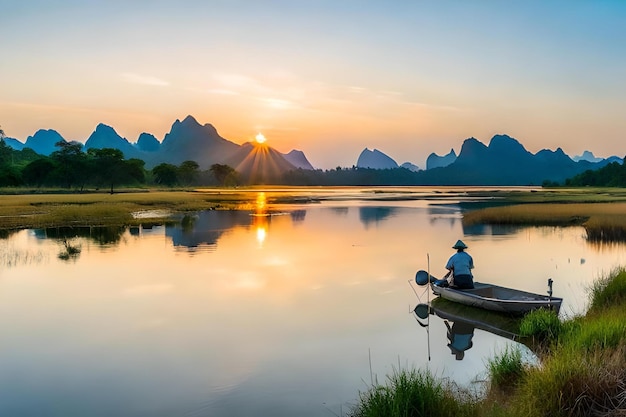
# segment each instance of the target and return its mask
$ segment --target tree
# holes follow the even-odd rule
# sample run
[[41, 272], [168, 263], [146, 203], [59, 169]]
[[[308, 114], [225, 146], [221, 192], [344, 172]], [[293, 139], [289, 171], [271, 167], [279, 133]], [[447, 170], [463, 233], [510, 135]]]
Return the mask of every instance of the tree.
[[24, 182], [29, 185], [34, 185], [39, 187], [51, 181], [50, 179], [50, 175], [56, 168], [52, 160], [45, 158], [36, 159], [25, 166], [22, 171], [22, 177]]
[[126, 161], [126, 167], [128, 178], [135, 182], [140, 183], [145, 183], [146, 179], [145, 161], [136, 158], [132, 158]]
[[156, 183], [161, 185], [172, 186], [176, 184], [178, 180], [177, 176], [178, 168], [174, 165], [166, 163], [161, 163], [153, 168], [152, 171], [153, 176]]
[[60, 149], [53, 152], [50, 156], [51, 160], [55, 163], [56, 168], [53, 174], [64, 185], [69, 188], [76, 184], [84, 185], [87, 181], [89, 176], [87, 160], [87, 155], [82, 151], [83, 145], [78, 142], [71, 142], [59, 141], [54, 145]]
[[100, 149], [92, 148], [88, 150], [88, 154], [91, 158], [94, 177], [97, 184], [107, 184], [110, 188], [110, 193], [114, 194], [114, 186], [120, 185], [126, 183], [134, 182], [137, 178], [137, 168], [143, 168], [135, 161], [130, 163], [124, 160], [123, 152], [121, 150], [112, 148], [104, 148]]
[[9, 146], [8, 146], [5, 141], [3, 136], [1, 140], [0, 138], [0, 165], [3, 166], [7, 166], [12, 165], [13, 155], [14, 150]]
[[234, 185], [238, 183], [237, 172], [235, 169], [227, 165], [219, 164], [214, 164], [210, 166], [210, 170], [220, 185]]
[[178, 178], [180, 182], [186, 185], [189, 185], [196, 181], [198, 177], [200, 172], [198, 163], [189, 160], [183, 162], [178, 168]]

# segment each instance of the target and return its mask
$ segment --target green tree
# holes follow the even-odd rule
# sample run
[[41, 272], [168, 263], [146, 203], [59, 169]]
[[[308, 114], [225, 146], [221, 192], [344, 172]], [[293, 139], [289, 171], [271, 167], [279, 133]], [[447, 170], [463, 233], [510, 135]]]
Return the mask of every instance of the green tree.
[[53, 174], [54, 179], [68, 188], [80, 183], [82, 188], [89, 178], [87, 155], [82, 151], [83, 145], [78, 142], [70, 142], [60, 141], [54, 144], [59, 149], [50, 155], [51, 160], [55, 163], [56, 168]]
[[133, 183], [142, 179], [143, 165], [137, 160], [125, 161], [122, 150], [111, 148], [104, 148], [100, 149], [92, 148], [88, 150], [88, 154], [91, 158], [94, 178], [99, 185], [106, 184], [110, 189], [110, 193], [114, 194], [114, 187], [124, 184]]
[[6, 144], [4, 131], [0, 127], [0, 186], [16, 186], [22, 184], [21, 175], [18, 169], [14, 166], [13, 162], [14, 150]]
[[54, 172], [56, 167], [54, 163], [51, 159], [44, 157], [33, 161], [26, 165], [22, 170], [22, 176], [24, 183], [39, 187], [51, 182], [50, 174]]
[[238, 182], [238, 175], [236, 170], [228, 165], [218, 164], [214, 164], [210, 166], [210, 170], [216, 179], [219, 184], [223, 186], [228, 185], [236, 185]]
[[8, 146], [5, 141], [3, 136], [1, 140], [0, 138], [0, 165], [3, 166], [8, 165], [12, 165], [13, 157], [14, 150], [9, 146]]
[[132, 158], [126, 161], [126, 169], [128, 177], [130, 181], [142, 184], [145, 183], [146, 179], [145, 161], [136, 158]]
[[183, 162], [178, 168], [178, 180], [182, 183], [186, 185], [190, 185], [196, 181], [200, 173], [199, 166], [197, 162], [188, 160]]
[[152, 172], [155, 183], [162, 185], [169, 186], [175, 185], [178, 181], [177, 174], [179, 169], [174, 165], [166, 163], [161, 163], [153, 168]]

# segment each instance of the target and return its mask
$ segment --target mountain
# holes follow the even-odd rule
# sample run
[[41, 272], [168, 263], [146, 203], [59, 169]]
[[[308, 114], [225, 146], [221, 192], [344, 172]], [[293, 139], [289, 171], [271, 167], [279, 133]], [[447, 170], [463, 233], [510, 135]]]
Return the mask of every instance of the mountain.
[[3, 140], [5, 141], [5, 144], [15, 150], [21, 150], [25, 147], [24, 143], [23, 143], [18, 140], [14, 138], [5, 137]]
[[145, 132], [140, 134], [140, 135], [135, 146], [141, 151], [150, 152], [154, 152], [159, 150], [161, 143], [151, 134]]
[[310, 163], [303, 152], [298, 150], [293, 150], [286, 154], [282, 154], [285, 159], [292, 165], [297, 168], [308, 170], [314, 170], [314, 167]]
[[48, 156], [54, 151], [58, 150], [54, 143], [61, 141], [66, 141], [57, 131], [50, 129], [49, 130], [39, 129], [33, 136], [29, 136], [25, 142], [24, 146], [32, 149], [39, 154]]
[[616, 156], [612, 156], [605, 158], [595, 157], [592, 152], [585, 150], [583, 154], [578, 156], [574, 156], [572, 159], [575, 161], [601, 162], [605, 161], [608, 163], [613, 162], [617, 162], [622, 163], [622, 158]]
[[413, 164], [409, 162], [405, 162], [400, 165], [400, 167], [410, 170], [408, 171], [416, 172], [420, 171], [420, 168], [416, 165]]
[[426, 163], [426, 170], [439, 167], [445, 167], [456, 161], [457, 156], [453, 148], [447, 155], [440, 156], [435, 153], [431, 153], [428, 157]]
[[398, 164], [391, 158], [377, 149], [371, 151], [366, 147], [361, 153], [358, 158], [356, 166], [360, 168], [383, 169], [389, 169], [398, 168]]
[[[134, 145], [122, 137], [111, 127], [100, 123], [85, 142], [84, 149], [99, 148], [112, 148], [121, 150], [126, 159], [135, 158], [145, 160], [147, 170], [161, 163], [177, 165], [189, 160], [197, 162], [202, 170], [209, 169], [212, 164], [227, 164], [239, 171], [242, 176], [259, 182], [272, 181], [286, 171], [299, 168], [309, 170], [314, 169], [302, 151], [293, 150], [287, 154], [283, 154], [268, 146], [251, 144], [238, 145], [221, 137], [211, 124], [200, 125], [195, 118], [189, 115], [181, 121], [177, 119], [161, 143], [150, 133], [142, 133]], [[14, 149], [19, 150], [25, 147], [30, 147], [39, 154], [48, 155], [56, 150], [54, 144], [65, 139], [55, 130], [40, 130], [33, 136], [28, 138], [25, 145], [15, 139], [7, 138], [6, 143]]]
[[86, 150], [93, 148], [99, 149], [106, 148], [114, 148], [120, 150], [124, 154], [124, 158], [128, 159], [133, 158], [141, 158], [141, 154], [138, 149], [133, 146], [127, 139], [123, 138], [111, 127], [100, 123], [97, 126], [95, 131], [90, 135], [83, 148]]
[[234, 168], [246, 182], [261, 183], [270, 183], [279, 180], [281, 175], [285, 172], [296, 169], [296, 167], [287, 161], [281, 153], [270, 147], [263, 144], [254, 144], [247, 142], [240, 146], [236, 152], [222, 162]]
[[469, 138], [464, 141], [460, 152], [455, 162], [445, 167], [435, 168], [420, 172], [419, 182], [425, 185], [540, 185], [546, 180], [554, 182], [560, 182], [588, 169], [597, 169], [607, 164], [606, 160], [596, 163], [585, 161], [575, 162], [559, 148], [555, 151], [543, 149], [534, 155], [525, 149], [517, 140], [506, 135], [496, 135], [491, 140], [488, 147], [474, 138]]
[[164, 138], [158, 151], [148, 157], [148, 165], [155, 165], [162, 162], [178, 165], [187, 160], [197, 161], [201, 168], [206, 169], [216, 163], [222, 163], [236, 152], [241, 146], [221, 137], [211, 124], [200, 125], [190, 114], [182, 122], [177, 119], [173, 124], [169, 133]]
[[582, 155], [572, 157], [572, 161], [573, 160], [577, 162], [583, 160], [585, 160], [591, 162], [599, 162], [603, 160], [603, 158], [601, 158], [595, 157], [593, 153], [587, 150], [585, 150]]

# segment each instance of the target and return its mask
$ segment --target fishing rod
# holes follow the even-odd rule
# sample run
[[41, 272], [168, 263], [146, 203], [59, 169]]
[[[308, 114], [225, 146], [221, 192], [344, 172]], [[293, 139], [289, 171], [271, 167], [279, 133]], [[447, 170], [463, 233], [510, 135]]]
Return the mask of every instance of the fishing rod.
[[427, 341], [428, 361], [430, 362], [431, 358], [430, 343], [430, 328], [429, 324], [430, 318], [430, 296], [429, 298], [430, 292], [430, 288], [428, 288], [430, 284], [430, 262], [429, 253], [427, 253], [427, 258], [428, 280], [428, 285], [426, 289], [427, 295], [427, 304], [428, 308], [427, 323], [427, 328], [426, 326], [427, 334]]

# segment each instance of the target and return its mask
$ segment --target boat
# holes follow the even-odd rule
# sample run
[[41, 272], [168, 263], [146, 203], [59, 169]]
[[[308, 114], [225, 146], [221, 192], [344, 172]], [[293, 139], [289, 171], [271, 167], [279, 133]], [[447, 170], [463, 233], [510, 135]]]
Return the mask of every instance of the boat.
[[552, 296], [552, 279], [548, 280], [549, 291], [547, 296], [486, 283], [474, 282], [474, 289], [459, 289], [452, 286], [447, 286], [447, 280], [438, 279], [421, 270], [416, 273], [416, 281], [418, 285], [430, 284], [433, 293], [445, 299], [470, 306], [513, 315], [523, 315], [531, 311], [543, 308], [553, 310], [558, 314], [562, 303], [562, 298]]

